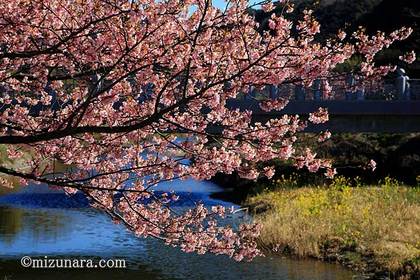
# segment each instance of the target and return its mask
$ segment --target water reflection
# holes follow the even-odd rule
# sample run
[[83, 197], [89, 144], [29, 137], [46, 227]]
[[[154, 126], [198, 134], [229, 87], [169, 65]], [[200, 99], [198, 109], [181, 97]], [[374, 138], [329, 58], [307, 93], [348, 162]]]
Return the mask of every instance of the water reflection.
[[[40, 207], [39, 201], [48, 200], [48, 194], [39, 194], [30, 196], [36, 200], [36, 207], [27, 207], [17, 204], [10, 203], [10, 199], [0, 199], [0, 204], [5, 201], [9, 201], [9, 205], [0, 207], [0, 280], [11, 275], [10, 279], [71, 279], [212, 279], [266, 279], [305, 280], [352, 279], [352, 273], [342, 267], [313, 261], [299, 261], [276, 257], [259, 258], [250, 263], [237, 263], [223, 256], [185, 254], [174, 248], [170, 248], [153, 239], [137, 239], [120, 225], [113, 224], [106, 216], [91, 208], [51, 208]], [[61, 271], [24, 269], [20, 267], [18, 259], [25, 255], [34, 256], [62, 256], [68, 257], [94, 256], [104, 258], [124, 258], [128, 263], [128, 269], [100, 270], [71, 270]], [[206, 204], [215, 203], [207, 199]]]
[[0, 207], [0, 239], [2, 243], [10, 244], [13, 240], [15, 236], [19, 233], [22, 227], [22, 221], [23, 209], [15, 209], [4, 207]]

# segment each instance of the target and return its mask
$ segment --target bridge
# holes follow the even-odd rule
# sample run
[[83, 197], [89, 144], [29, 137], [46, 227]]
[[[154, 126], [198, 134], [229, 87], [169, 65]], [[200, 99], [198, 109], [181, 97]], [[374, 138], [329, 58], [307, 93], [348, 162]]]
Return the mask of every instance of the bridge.
[[377, 132], [400, 133], [409, 133], [420, 132], [420, 100], [395, 100], [390, 101], [386, 100], [365, 100], [361, 101], [355, 100], [350, 101], [346, 100], [291, 100], [287, 106], [282, 110], [277, 112], [276, 111], [266, 112], [260, 109], [257, 101], [249, 100], [229, 100], [228, 107], [243, 110], [253, 110], [253, 121], [263, 123], [272, 118], [279, 117], [284, 114], [307, 116], [312, 112], [316, 112], [319, 107], [328, 108], [330, 119], [327, 123], [316, 125], [309, 125], [305, 131], [308, 132], [316, 132], [323, 131], [327, 129], [332, 132]]
[[[233, 108], [252, 110], [254, 121], [263, 123], [271, 118], [278, 117], [284, 114], [307, 116], [312, 112], [317, 111], [319, 107], [327, 108], [330, 115], [329, 122], [319, 125], [309, 125], [305, 131], [310, 132], [319, 132], [327, 129], [333, 132], [376, 132], [399, 133], [409, 133], [420, 132], [420, 79], [409, 79], [405, 76], [400, 76], [394, 81], [389, 81], [379, 90], [373, 88], [359, 89], [348, 93], [343, 86], [332, 85], [334, 95], [326, 97], [319, 83], [315, 88], [307, 89], [297, 86], [277, 87], [271, 86], [259, 91], [252, 91], [241, 98], [229, 100], [227, 106]], [[290, 100], [288, 105], [281, 111], [264, 112], [258, 105], [259, 94], [273, 98], [283, 97]]]

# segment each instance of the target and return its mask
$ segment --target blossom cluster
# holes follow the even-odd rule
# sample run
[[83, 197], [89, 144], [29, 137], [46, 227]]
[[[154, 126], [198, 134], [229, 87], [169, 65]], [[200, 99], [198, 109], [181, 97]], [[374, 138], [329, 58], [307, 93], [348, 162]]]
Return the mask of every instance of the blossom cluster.
[[[376, 67], [373, 62], [374, 55], [393, 42], [407, 37], [412, 29], [404, 28], [387, 36], [381, 32], [372, 37], [360, 31], [353, 34], [354, 43], [344, 42], [346, 33], [340, 32], [335, 39], [324, 43], [314, 40], [321, 28], [310, 11], [305, 11], [302, 20], [295, 23], [282, 14], [273, 13], [269, 21], [269, 30], [263, 31], [248, 10], [248, 0], [232, 0], [224, 10], [213, 7], [210, 0], [133, 1], [123, 0], [16, 0], [0, 2], [0, 144], [5, 145], [10, 160], [18, 159], [22, 162], [17, 166], [4, 164], [0, 166], [0, 172], [28, 181], [47, 183], [63, 189], [68, 193], [83, 192], [95, 207], [104, 211], [139, 236], [158, 238], [187, 252], [226, 254], [238, 260], [251, 259], [260, 254], [256, 242], [260, 227], [255, 224], [244, 224], [236, 229], [216, 223], [226, 215], [223, 208], [208, 209], [200, 205], [179, 214], [171, 206], [177, 194], [158, 195], [152, 191], [159, 182], [191, 178], [199, 180], [209, 179], [218, 172], [229, 174], [235, 172], [251, 180], [274, 176], [274, 168], [265, 164], [274, 160], [291, 161], [299, 168], [308, 168], [312, 173], [322, 169], [329, 177], [336, 172], [328, 160], [318, 159], [315, 153], [298, 143], [298, 133], [305, 129], [308, 120], [298, 116], [286, 115], [259, 123], [254, 121], [251, 110], [227, 106], [229, 101], [242, 95], [252, 86], [292, 84], [309, 85], [316, 79], [321, 79], [327, 92], [331, 90], [328, 81], [336, 77], [335, 66], [360, 53], [365, 57], [360, 75], [367, 78], [385, 74], [392, 68]], [[288, 104], [286, 99], [273, 99], [263, 96], [259, 101], [264, 111], [281, 110]], [[309, 116], [309, 121], [317, 125], [328, 120], [328, 112], [321, 108]], [[275, 8], [267, 0], [263, 7], [268, 12]], [[319, 140], [326, 140], [330, 135], [324, 134]], [[58, 165], [66, 166], [64, 172]], [[293, 7], [288, 4], [288, 13]]]

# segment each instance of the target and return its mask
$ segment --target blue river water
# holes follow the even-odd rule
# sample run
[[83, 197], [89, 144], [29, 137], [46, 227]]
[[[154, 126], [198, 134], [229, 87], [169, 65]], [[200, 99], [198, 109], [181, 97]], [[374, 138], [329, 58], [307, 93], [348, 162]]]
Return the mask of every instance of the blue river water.
[[[263, 279], [304, 280], [355, 279], [356, 274], [338, 265], [309, 260], [296, 260], [274, 256], [261, 257], [251, 262], [236, 262], [224, 256], [186, 254], [175, 248], [171, 248], [154, 239], [143, 239], [137, 238], [122, 226], [112, 223], [106, 215], [88, 206], [83, 196], [69, 197], [59, 192], [50, 191], [44, 186], [30, 186], [17, 192], [0, 196], [0, 279], [73, 279]], [[42, 257], [85, 258], [126, 259], [127, 269], [38, 269], [21, 267], [20, 260], [21, 256]], [[180, 195], [179, 207], [188, 206], [191, 201], [203, 201], [207, 206], [221, 204], [229, 207], [233, 204], [211, 199], [209, 194], [221, 190], [212, 183], [187, 180], [158, 185], [158, 189], [163, 191], [174, 190]], [[233, 219], [233, 223], [240, 222]]]

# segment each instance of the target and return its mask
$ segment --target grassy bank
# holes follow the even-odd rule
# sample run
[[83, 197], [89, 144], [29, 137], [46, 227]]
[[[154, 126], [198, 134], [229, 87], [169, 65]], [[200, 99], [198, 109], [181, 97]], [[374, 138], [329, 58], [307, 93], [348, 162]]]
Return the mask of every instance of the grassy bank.
[[283, 253], [287, 253], [303, 257], [313, 257], [330, 261], [337, 261], [377, 277], [381, 275], [393, 279], [420, 279], [420, 187], [405, 187], [388, 178], [376, 186], [363, 186], [356, 183], [352, 187], [349, 181], [342, 178], [338, 178], [328, 186], [313, 186], [297, 187], [296, 181], [280, 179], [275, 182], [268, 188], [248, 199], [247, 204], [252, 206], [256, 219], [264, 225], [261, 240], [261, 245], [268, 249]]

